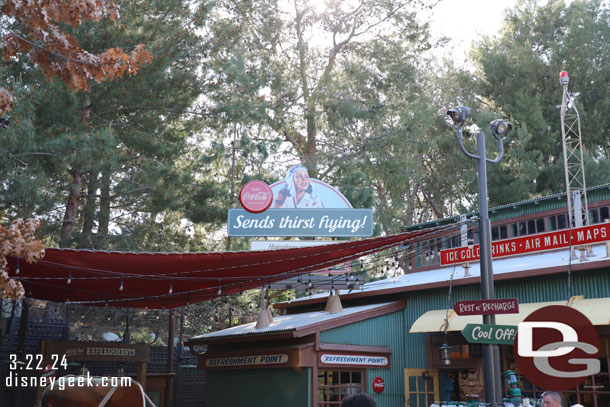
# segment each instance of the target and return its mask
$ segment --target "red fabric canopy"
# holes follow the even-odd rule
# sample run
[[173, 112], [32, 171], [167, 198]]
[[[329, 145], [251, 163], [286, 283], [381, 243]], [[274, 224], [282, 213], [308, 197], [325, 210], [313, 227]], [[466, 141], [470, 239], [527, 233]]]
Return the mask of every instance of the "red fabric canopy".
[[[22, 259], [8, 258], [11, 277], [19, 279], [23, 284], [27, 297], [60, 302], [74, 302], [121, 307], [154, 308], [171, 308], [212, 299], [222, 295], [232, 294], [340, 263], [404, 243], [417, 236], [433, 233], [434, 229], [425, 230], [322, 246], [283, 250], [205, 253], [139, 253], [47, 248], [44, 258], [33, 264], [28, 264]], [[15, 273], [18, 264], [19, 274]]]

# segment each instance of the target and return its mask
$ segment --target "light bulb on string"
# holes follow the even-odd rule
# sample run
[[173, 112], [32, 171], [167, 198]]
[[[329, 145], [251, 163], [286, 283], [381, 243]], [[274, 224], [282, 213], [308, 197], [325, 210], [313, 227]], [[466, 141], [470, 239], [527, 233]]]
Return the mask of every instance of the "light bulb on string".
[[169, 292], [167, 293], [172, 294], [173, 292], [173, 287], [172, 280], [174, 279], [170, 279]]
[[222, 293], [222, 288], [220, 285], [218, 288], [217, 294], [219, 297]]
[[17, 261], [15, 273], [16, 275], [20, 274], [20, 267], [19, 258], [17, 258]]
[[67, 284], [71, 284], [72, 280], [71, 272], [71, 268], [69, 271], [69, 275], [67, 280]]
[[122, 277], [120, 283], [119, 291], [123, 291], [124, 289], [124, 282]]

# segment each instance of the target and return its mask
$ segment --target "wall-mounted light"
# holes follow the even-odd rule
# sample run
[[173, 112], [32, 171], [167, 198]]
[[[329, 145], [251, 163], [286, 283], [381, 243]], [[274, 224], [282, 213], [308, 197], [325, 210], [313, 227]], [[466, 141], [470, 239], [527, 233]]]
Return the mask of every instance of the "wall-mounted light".
[[429, 371], [425, 371], [422, 373], [422, 377], [425, 379], [427, 379], [431, 376], [430, 375]]

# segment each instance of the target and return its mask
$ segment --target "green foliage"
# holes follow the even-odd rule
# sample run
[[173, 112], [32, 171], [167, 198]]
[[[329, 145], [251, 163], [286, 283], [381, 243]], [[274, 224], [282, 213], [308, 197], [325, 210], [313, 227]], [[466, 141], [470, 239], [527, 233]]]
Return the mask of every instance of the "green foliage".
[[516, 130], [507, 141], [507, 154], [501, 167], [504, 171], [490, 170], [489, 195], [492, 204], [500, 204], [564, 190], [560, 115], [557, 106], [561, 104], [562, 88], [558, 80], [560, 71], [567, 70], [570, 78], [569, 88], [572, 93], [580, 93], [577, 103], [581, 119], [582, 140], [589, 157], [587, 161], [587, 185], [606, 183], [610, 176], [605, 165], [610, 149], [610, 144], [607, 135], [610, 130], [610, 89], [607, 85], [610, 72], [608, 39], [610, 35], [610, 9], [607, 3], [596, 0], [573, 2], [567, 7], [563, 1], [550, 1], [542, 6], [531, 0], [522, 0], [507, 14], [500, 38], [483, 40], [475, 49], [474, 56], [478, 66], [476, 89], [494, 107], [494, 111], [512, 120]]
[[[44, 237], [46, 242], [57, 246], [60, 231], [67, 224], [61, 220], [68, 192], [76, 186], [77, 211], [73, 222], [74, 228], [69, 245], [78, 247], [121, 248], [154, 247], [163, 251], [164, 242], [190, 241], [193, 236], [180, 229], [180, 220], [216, 198], [210, 181], [205, 179], [206, 167], [191, 159], [197, 152], [188, 139], [201, 125], [201, 119], [188, 113], [202, 89], [199, 73], [200, 61], [205, 51], [199, 28], [208, 15], [210, 5], [203, 3], [198, 5], [176, 0], [164, 0], [152, 2], [136, 1], [122, 2], [120, 21], [90, 22], [74, 29], [74, 36], [86, 49], [129, 48], [143, 42], [154, 55], [152, 63], [144, 67], [135, 75], [91, 85], [86, 93], [69, 91], [63, 83], [43, 78], [39, 71], [19, 61], [9, 65], [0, 72], [16, 91], [17, 103], [12, 126], [2, 132], [0, 149], [13, 159], [0, 165], [5, 178], [0, 206], [7, 213], [37, 214], [45, 219]], [[205, 214], [195, 218], [199, 221], [216, 223], [226, 215], [212, 206]], [[167, 242], [166, 249], [178, 247]], [[175, 224], [168, 228], [167, 219]]]

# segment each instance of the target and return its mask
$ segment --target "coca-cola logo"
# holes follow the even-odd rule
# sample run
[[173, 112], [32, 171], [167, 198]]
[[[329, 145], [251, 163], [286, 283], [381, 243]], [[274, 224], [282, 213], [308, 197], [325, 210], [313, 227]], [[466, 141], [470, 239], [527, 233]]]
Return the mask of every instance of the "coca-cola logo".
[[246, 183], [242, 188], [240, 194], [240, 201], [244, 209], [253, 213], [259, 213], [268, 209], [272, 202], [273, 198], [273, 194], [271, 189], [265, 182], [256, 180]]
[[245, 200], [251, 200], [264, 201], [268, 199], [270, 194], [266, 191], [258, 191], [260, 192], [252, 193], [245, 193], [242, 198]]
[[373, 390], [377, 393], [381, 393], [384, 389], [384, 382], [382, 378], [380, 377], [375, 377], [372, 384]]

